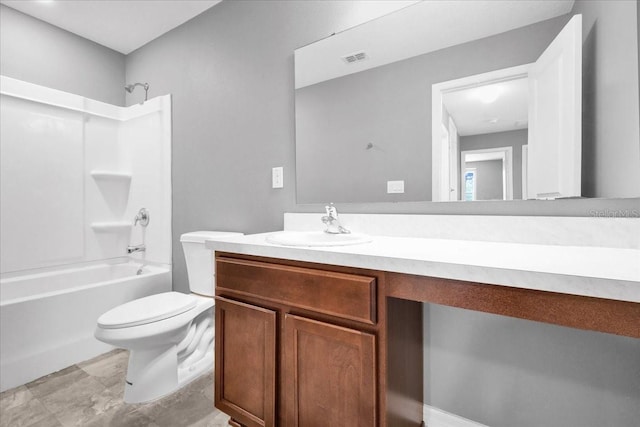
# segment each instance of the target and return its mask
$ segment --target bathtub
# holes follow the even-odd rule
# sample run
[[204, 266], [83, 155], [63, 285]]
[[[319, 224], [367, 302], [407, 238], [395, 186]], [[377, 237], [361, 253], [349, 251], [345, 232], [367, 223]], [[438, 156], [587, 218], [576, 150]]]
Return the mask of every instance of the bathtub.
[[106, 311], [116, 306], [134, 299], [171, 290], [171, 273], [169, 268], [156, 266], [145, 266], [141, 275], [135, 275], [141, 264], [125, 260], [120, 262], [86, 265], [30, 274], [14, 275], [0, 278], [0, 391], [18, 386], [45, 375], [109, 351], [112, 347], [97, 340], [93, 336], [97, 318]]

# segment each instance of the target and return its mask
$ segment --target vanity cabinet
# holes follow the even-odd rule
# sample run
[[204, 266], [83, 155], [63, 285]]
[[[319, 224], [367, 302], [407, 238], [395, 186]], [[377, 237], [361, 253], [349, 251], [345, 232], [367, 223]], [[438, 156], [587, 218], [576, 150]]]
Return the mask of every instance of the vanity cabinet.
[[335, 271], [224, 256], [216, 256], [216, 336], [215, 403], [218, 408], [231, 416], [233, 425], [250, 426], [284, 426], [288, 427], [339, 426], [373, 427], [378, 425], [379, 409], [378, 396], [380, 324], [378, 320], [378, 278], [366, 271], [349, 271], [339, 268]]
[[423, 418], [424, 364], [422, 303], [431, 303], [576, 328], [640, 338], [640, 309], [637, 303], [515, 287], [347, 267], [216, 251], [216, 327], [215, 406], [232, 417], [231, 426], [269, 426], [288, 427], [343, 426], [374, 427], [420, 427]]

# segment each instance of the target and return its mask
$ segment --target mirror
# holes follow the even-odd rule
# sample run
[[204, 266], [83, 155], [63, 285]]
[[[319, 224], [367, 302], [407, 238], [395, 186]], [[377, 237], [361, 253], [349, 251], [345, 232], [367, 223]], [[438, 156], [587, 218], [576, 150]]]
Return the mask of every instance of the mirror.
[[[640, 195], [640, 131], [638, 103], [638, 10], [633, 1], [544, 1], [472, 1], [422, 2], [296, 50], [296, 178], [298, 203], [351, 202], [355, 203], [445, 200], [505, 200], [526, 198], [591, 197], [636, 197]], [[463, 96], [461, 87], [442, 91], [441, 108], [434, 107], [433, 88], [454, 82], [533, 65], [576, 14], [582, 15], [582, 71], [573, 79], [582, 80], [582, 100], [578, 102], [577, 116], [585, 121], [571, 132], [578, 135], [578, 152], [571, 155], [573, 167], [559, 160], [569, 138], [559, 126], [567, 120], [560, 114], [547, 115], [556, 122], [538, 128], [537, 142], [556, 138], [545, 147], [527, 143], [530, 131], [529, 112], [524, 117], [514, 105], [502, 107], [511, 114], [512, 129], [500, 129], [489, 142], [489, 131], [470, 132], [459, 116], [455, 96]], [[544, 180], [559, 171], [571, 178], [561, 179], [563, 188], [579, 188], [578, 193], [564, 193]], [[475, 112], [494, 128], [500, 120], [489, 110]], [[483, 176], [494, 183], [491, 195], [484, 196]], [[530, 110], [531, 99], [515, 101]], [[466, 85], [468, 90], [482, 87], [478, 82]], [[516, 76], [501, 79], [515, 84]], [[509, 133], [516, 142], [504, 142]], [[536, 94], [538, 105], [546, 102]], [[612, 137], [618, 141], [612, 151]], [[455, 127], [462, 129], [456, 138]]]

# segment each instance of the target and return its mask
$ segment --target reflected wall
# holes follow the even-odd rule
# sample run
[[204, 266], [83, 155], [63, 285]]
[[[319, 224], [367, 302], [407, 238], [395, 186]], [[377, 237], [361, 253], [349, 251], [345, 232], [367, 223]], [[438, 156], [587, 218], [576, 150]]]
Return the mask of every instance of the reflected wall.
[[[431, 84], [505, 68], [534, 62], [568, 21], [571, 15], [564, 15], [559, 17], [493, 36], [418, 56], [387, 65], [308, 86], [296, 90], [296, 178], [298, 203], [347, 202], [351, 203], [396, 201], [430, 201], [432, 181], [431, 164]], [[386, 194], [387, 180], [405, 180], [405, 194]]]

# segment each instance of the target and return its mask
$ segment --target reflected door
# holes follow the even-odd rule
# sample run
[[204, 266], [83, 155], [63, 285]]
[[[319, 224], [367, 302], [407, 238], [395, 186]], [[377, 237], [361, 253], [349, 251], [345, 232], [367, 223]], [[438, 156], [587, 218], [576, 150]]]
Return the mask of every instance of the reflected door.
[[579, 197], [581, 193], [581, 157], [582, 41], [582, 16], [576, 14], [532, 66], [529, 72], [529, 94], [530, 98], [528, 144], [528, 199], [552, 199], [566, 197]]

